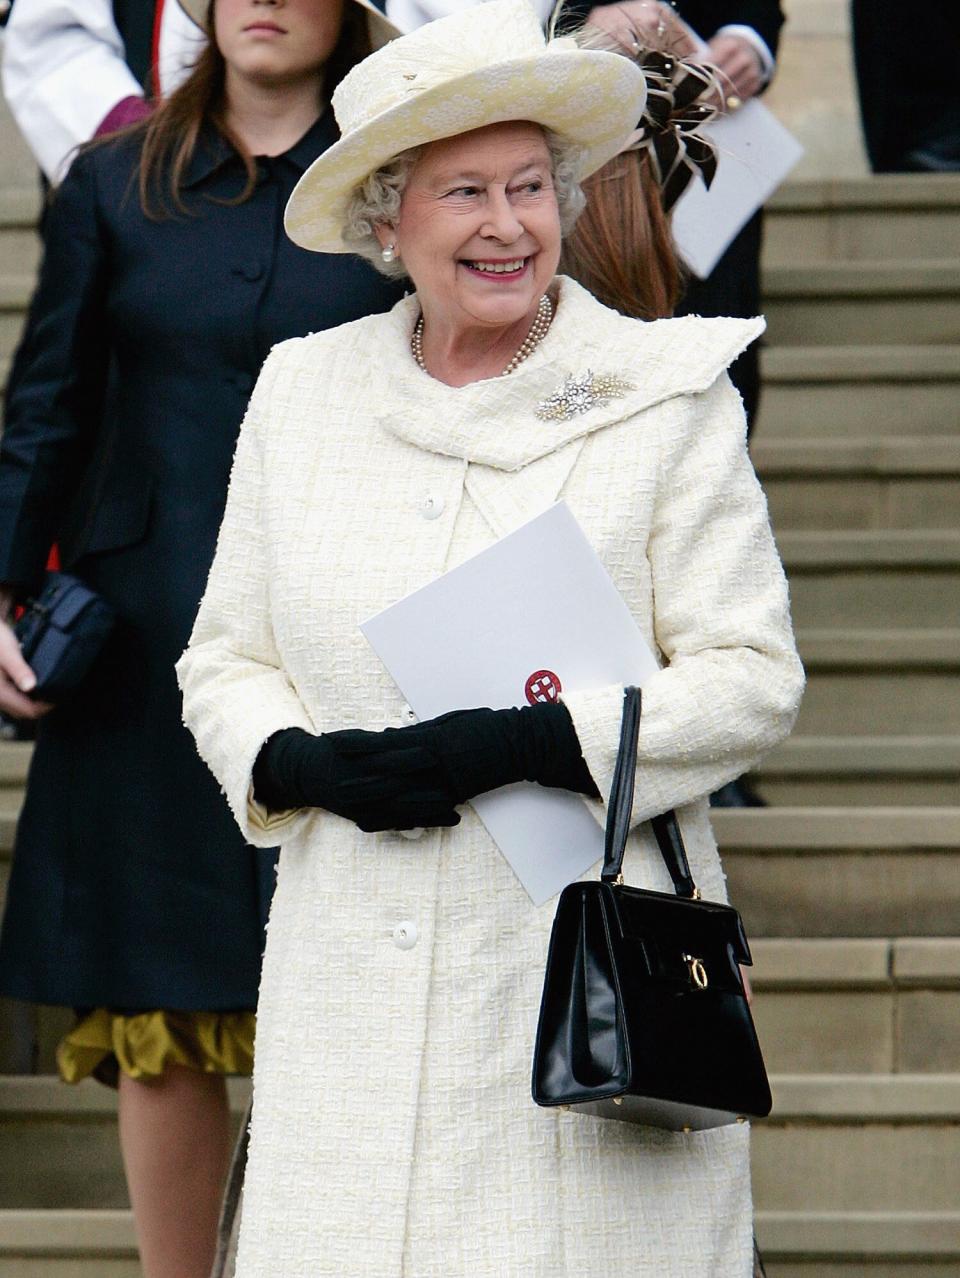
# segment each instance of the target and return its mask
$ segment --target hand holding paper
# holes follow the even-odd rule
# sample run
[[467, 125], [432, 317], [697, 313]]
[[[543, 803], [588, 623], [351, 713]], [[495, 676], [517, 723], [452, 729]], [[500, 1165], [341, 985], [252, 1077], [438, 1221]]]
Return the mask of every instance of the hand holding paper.
[[[562, 691], [641, 682], [659, 669], [634, 620], [569, 508], [561, 502], [455, 569], [366, 622], [361, 629], [420, 718], [430, 718], [467, 706], [505, 707], [556, 701]], [[590, 867], [603, 854], [603, 830], [576, 794], [521, 782], [483, 795], [472, 804], [535, 903], [541, 904]]]

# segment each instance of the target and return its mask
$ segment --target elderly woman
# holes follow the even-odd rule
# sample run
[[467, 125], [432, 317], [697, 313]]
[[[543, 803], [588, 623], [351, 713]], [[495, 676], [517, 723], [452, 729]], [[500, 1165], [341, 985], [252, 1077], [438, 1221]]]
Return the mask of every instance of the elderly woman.
[[[411, 278], [415, 291], [389, 313], [278, 346], [265, 364], [241, 433], [219, 546], [189, 648], [178, 665], [187, 722], [250, 842], [282, 845], [259, 1003], [253, 1127], [238, 1263], [239, 1278], [513, 1278], [650, 1274], [662, 1278], [748, 1278], [752, 1254], [748, 1130], [741, 1125], [686, 1136], [536, 1109], [529, 1098], [531, 1052], [553, 906], [534, 908], [468, 803], [477, 794], [523, 779], [595, 796], [608, 794], [620, 730], [622, 686], [594, 687], [521, 710], [459, 710], [429, 723], [411, 724], [398, 691], [360, 633], [359, 624], [564, 496], [664, 665], [644, 688], [634, 820], [677, 807], [703, 895], [724, 900], [724, 883], [704, 795], [748, 766], [790, 729], [802, 685], [783, 579], [760, 490], [745, 453], [743, 411], [724, 369], [763, 326], [740, 320], [635, 321], [608, 310], [557, 270], [562, 234], [579, 208], [577, 182], [615, 154], [641, 117], [645, 80], [628, 58], [545, 39], [525, 0], [495, 0], [422, 28], [373, 55], [344, 79], [334, 99], [343, 139], [307, 171], [288, 205], [287, 228], [297, 242], [323, 252], [357, 252]], [[669, 890], [669, 879], [646, 827], [638, 824], [628, 848], [630, 882]], [[619, 397], [587, 393], [566, 409], [537, 413], [571, 374], [628, 381]]]

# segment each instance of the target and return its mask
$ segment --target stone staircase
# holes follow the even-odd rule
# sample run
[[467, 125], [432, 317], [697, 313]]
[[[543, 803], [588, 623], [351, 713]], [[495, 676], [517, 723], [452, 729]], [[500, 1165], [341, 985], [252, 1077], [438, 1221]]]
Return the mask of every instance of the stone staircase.
[[[795, 184], [777, 197], [768, 222], [766, 396], [753, 448], [791, 580], [795, 617], [810, 684], [795, 735], [765, 762], [756, 779], [769, 809], [715, 813], [732, 891], [754, 941], [757, 1019], [775, 1089], [775, 1114], [755, 1129], [754, 1165], [759, 1235], [772, 1278], [958, 1278], [960, 1267], [960, 724], [957, 690], [960, 644], [960, 180], [886, 177], [856, 182]], [[117, 1144], [114, 1096], [93, 1084], [68, 1090], [52, 1078], [53, 1051], [65, 1014], [0, 1004], [0, 1274], [10, 1278], [132, 1278], [139, 1273]], [[25, 179], [0, 198], [0, 364], [9, 359], [35, 267], [36, 249], [29, 226], [38, 202]], [[30, 747], [0, 743], [0, 879], [4, 880]], [[236, 1084], [231, 1097], [239, 1114], [247, 1086]], [[0, 183], [8, 169], [0, 148]]]
[[774, 1116], [755, 1128], [754, 1165], [759, 1235], [771, 1278], [930, 1278], [960, 1274], [960, 670], [960, 181], [950, 178], [884, 177], [852, 182], [794, 184], [776, 196], [768, 223], [765, 280], [768, 345], [764, 355], [765, 399], [753, 449], [791, 582], [795, 623], [810, 682], [795, 732], [761, 767], [757, 785], [773, 807], [715, 814], [731, 890], [755, 941], [756, 1017], [775, 1085]]

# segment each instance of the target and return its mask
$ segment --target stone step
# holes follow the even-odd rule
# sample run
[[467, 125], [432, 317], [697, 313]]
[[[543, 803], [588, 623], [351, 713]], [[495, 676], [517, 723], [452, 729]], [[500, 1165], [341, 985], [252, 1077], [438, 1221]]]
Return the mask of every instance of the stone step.
[[[960, 1212], [922, 1212], [760, 1211], [757, 1216], [757, 1230], [769, 1278], [956, 1278], [960, 1261]], [[0, 1268], [5, 1278], [140, 1278], [131, 1214], [126, 1211], [13, 1211], [0, 1211]]]
[[816, 737], [792, 736], [763, 759], [755, 777], [760, 795], [777, 808], [853, 807], [930, 806], [939, 809], [955, 805], [960, 797], [960, 736], [912, 737], [885, 734], [881, 737], [831, 736]]
[[867, 1075], [774, 1076], [770, 1081], [775, 1104], [771, 1118], [754, 1124], [752, 1151], [755, 1202], [760, 1210], [855, 1211], [951, 1211], [960, 1199], [960, 1075]]
[[960, 663], [954, 662], [951, 667], [919, 670], [895, 666], [880, 670], [844, 669], [823, 671], [808, 668], [807, 685], [794, 731], [797, 736], [826, 736], [839, 731], [849, 737], [883, 738], [894, 726], [899, 735], [918, 737], [943, 737], [955, 732], [960, 724], [958, 682]]
[[[116, 1092], [90, 1080], [71, 1087], [50, 1076], [0, 1076], [0, 1208], [61, 1208], [118, 1209], [129, 1205], [116, 1129]], [[228, 1085], [235, 1132], [250, 1097], [249, 1080], [231, 1079]]]
[[[858, 808], [774, 807], [766, 809], [715, 810], [712, 819], [727, 875], [730, 896], [740, 910], [750, 937], [949, 937], [956, 932], [960, 909], [960, 807], [917, 807]], [[954, 782], [953, 804], [960, 793]]]
[[950, 477], [955, 480], [960, 474], [960, 431], [952, 434], [923, 436], [902, 435], [873, 438], [866, 436], [848, 436], [827, 439], [815, 436], [784, 438], [759, 438], [751, 442], [751, 455], [755, 466], [766, 486], [771, 479], [801, 482], [815, 478], [821, 481], [837, 478], [890, 479]]
[[866, 569], [887, 568], [960, 569], [960, 533], [954, 530], [923, 530], [786, 531], [778, 535], [778, 542], [785, 564], [789, 567], [803, 570], [828, 571], [847, 568]]
[[131, 1213], [127, 1210], [71, 1210], [67, 1209], [25, 1210], [0, 1210], [0, 1272], [7, 1278], [141, 1278]]
[[773, 525], [778, 532], [807, 531], [896, 531], [951, 530], [960, 526], [960, 430], [956, 437], [897, 437], [879, 441], [864, 441], [848, 438], [829, 443], [817, 439], [793, 441], [775, 440], [752, 448], [753, 458], [767, 496]]
[[26, 778], [33, 747], [31, 743], [0, 741], [0, 797], [5, 790], [22, 788]]
[[960, 628], [960, 536], [955, 531], [935, 529], [889, 529], [816, 531], [788, 529], [777, 531], [777, 541], [790, 581], [794, 622], [798, 629], [919, 629], [944, 630]]
[[953, 671], [960, 662], [960, 629], [902, 629], [896, 630], [822, 628], [797, 631], [798, 648], [807, 670], [864, 672], [873, 669], [898, 670], [916, 670], [928, 668]]
[[949, 1073], [960, 1063], [960, 938], [945, 937], [801, 939], [786, 937], [751, 941], [754, 964], [750, 975], [754, 990], [753, 1012], [769, 1071], [778, 1074], [832, 1073], [908, 1074]]
[[820, 439], [832, 442], [853, 438], [877, 441], [890, 437], [947, 436], [960, 430], [960, 346], [904, 344], [767, 346], [761, 353], [764, 393], [752, 446], [758, 449], [774, 439]]
[[903, 1211], [790, 1211], [760, 1211], [757, 1216], [757, 1233], [769, 1278], [956, 1278], [960, 1270], [960, 1211]]
[[960, 342], [960, 262], [953, 259], [927, 260], [819, 263], [802, 266], [773, 266], [764, 272], [761, 307], [768, 320], [767, 341], [771, 346], [891, 344], [955, 344]]
[[42, 244], [37, 227], [40, 205], [38, 193], [13, 190], [0, 191], [0, 278], [16, 275], [29, 275], [33, 280], [39, 266], [42, 250]]
[[960, 257], [960, 182], [955, 175], [878, 175], [860, 180], [789, 182], [776, 193], [766, 206], [764, 260], [767, 265], [830, 260], [897, 260], [908, 245], [911, 258]]

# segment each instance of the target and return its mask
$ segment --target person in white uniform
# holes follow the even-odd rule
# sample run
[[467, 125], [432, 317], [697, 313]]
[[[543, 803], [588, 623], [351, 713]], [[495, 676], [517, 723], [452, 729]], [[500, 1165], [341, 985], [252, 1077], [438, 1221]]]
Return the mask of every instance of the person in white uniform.
[[113, 0], [17, 0], [4, 33], [2, 74], [4, 94], [16, 122], [47, 179], [55, 183], [62, 180], [77, 149], [99, 132], [105, 132], [139, 118], [150, 110], [144, 100], [144, 84], [132, 67], [150, 60], [154, 93], [166, 96], [189, 75], [206, 38], [178, 4], [154, 0], [142, 0], [152, 27], [151, 51], [127, 49]]
[[[619, 151], [644, 109], [644, 76], [628, 57], [545, 37], [527, 0], [494, 0], [419, 28], [360, 63], [333, 95], [342, 138], [304, 174], [286, 210], [288, 234], [318, 252], [357, 252], [410, 277], [415, 291], [388, 313], [276, 346], [263, 368], [241, 432], [218, 549], [190, 643], [178, 665], [185, 719], [250, 843], [282, 846], [260, 992], [251, 1143], [237, 1261], [237, 1278], [746, 1278], [753, 1266], [748, 1126], [685, 1135], [538, 1109], [530, 1099], [530, 1059], [554, 903], [534, 907], [468, 803], [477, 794], [523, 779], [580, 792], [601, 814], [617, 752], [624, 689], [603, 685], [517, 711], [459, 707], [437, 720], [410, 724], [400, 694], [359, 631], [360, 623], [564, 497], [663, 664], [644, 689], [627, 881], [669, 892], [670, 883], [645, 819], [676, 807], [703, 896], [726, 899], [705, 795], [749, 766], [791, 729], [803, 685], [783, 577], [760, 488], [746, 454], [743, 408], [724, 370], [763, 322], [688, 318], [644, 323], [607, 309], [556, 270], [563, 236], [579, 206], [577, 183]], [[558, 394], [571, 376], [583, 380], [578, 396]]]

